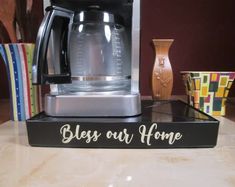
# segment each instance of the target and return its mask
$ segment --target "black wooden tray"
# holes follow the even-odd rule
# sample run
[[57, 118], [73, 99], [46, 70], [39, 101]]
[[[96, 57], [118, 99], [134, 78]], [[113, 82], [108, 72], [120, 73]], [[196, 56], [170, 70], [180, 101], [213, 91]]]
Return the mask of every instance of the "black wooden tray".
[[139, 116], [124, 118], [79, 118], [51, 117], [41, 113], [26, 121], [27, 126], [28, 138], [30, 146], [51, 147], [66, 147], [89, 148], [188, 148], [213, 147], [216, 145], [218, 133], [219, 121], [195, 109], [182, 101], [163, 101], [159, 102], [147, 101], [142, 101], [142, 114]]

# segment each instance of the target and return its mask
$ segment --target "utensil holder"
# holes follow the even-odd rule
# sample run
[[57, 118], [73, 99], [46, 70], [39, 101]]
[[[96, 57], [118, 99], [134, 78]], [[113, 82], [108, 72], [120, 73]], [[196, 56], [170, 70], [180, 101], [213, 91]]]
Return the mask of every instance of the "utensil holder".
[[202, 111], [210, 115], [217, 116], [223, 116], [225, 115], [226, 105], [226, 101], [231, 87], [235, 77], [235, 72], [216, 72], [212, 71], [208, 72], [200, 71], [182, 71], [181, 73], [183, 77], [184, 83], [186, 88], [186, 92], [188, 96], [188, 100], [189, 104]]
[[32, 86], [32, 62], [33, 58], [34, 44], [28, 43], [11, 43], [7, 44], [0, 44], [0, 54], [5, 64], [6, 70], [7, 70], [9, 87], [10, 90], [11, 120], [18, 121], [23, 121], [37, 114], [42, 110], [41, 99], [41, 86]]

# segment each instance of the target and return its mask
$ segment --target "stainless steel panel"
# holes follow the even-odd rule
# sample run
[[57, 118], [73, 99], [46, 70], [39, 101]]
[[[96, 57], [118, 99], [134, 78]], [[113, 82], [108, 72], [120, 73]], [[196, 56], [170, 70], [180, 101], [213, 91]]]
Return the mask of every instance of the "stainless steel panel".
[[76, 116], [83, 117], [91, 116], [95, 117], [99, 116], [100, 117], [123, 116], [133, 116], [141, 114], [141, 107], [140, 96], [139, 94], [123, 93], [125, 94], [103, 95], [98, 94], [88, 95], [57, 95], [59, 96], [51, 95], [46, 95], [45, 100], [45, 111], [47, 115], [54, 116]]
[[133, 8], [132, 27], [132, 57], [131, 55], [132, 63], [132, 70], [131, 74], [132, 78], [131, 83], [131, 91], [137, 93], [139, 93], [139, 67], [140, 59], [139, 61], [140, 55], [140, 0], [134, 0], [133, 4]]

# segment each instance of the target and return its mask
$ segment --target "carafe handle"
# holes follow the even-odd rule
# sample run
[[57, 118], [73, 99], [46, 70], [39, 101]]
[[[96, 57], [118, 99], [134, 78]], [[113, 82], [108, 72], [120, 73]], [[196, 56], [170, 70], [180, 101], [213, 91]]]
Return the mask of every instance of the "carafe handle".
[[[48, 7], [47, 10], [46, 14], [40, 26], [37, 37], [36, 42], [33, 60], [32, 75], [32, 83], [35, 84], [56, 84], [71, 83], [71, 73], [69, 65], [69, 62], [67, 54], [68, 39], [70, 36], [70, 32], [72, 24], [74, 13], [74, 12], [69, 10], [54, 6], [50, 7]], [[50, 35], [51, 31], [54, 21], [55, 17], [60, 17], [65, 19], [69, 19], [67, 26], [68, 28], [67, 41], [65, 46], [63, 47], [65, 48], [61, 54], [62, 56], [61, 60], [60, 65], [65, 67], [61, 73], [62, 74], [54, 74], [52, 75], [48, 74], [47, 56], [47, 52]]]

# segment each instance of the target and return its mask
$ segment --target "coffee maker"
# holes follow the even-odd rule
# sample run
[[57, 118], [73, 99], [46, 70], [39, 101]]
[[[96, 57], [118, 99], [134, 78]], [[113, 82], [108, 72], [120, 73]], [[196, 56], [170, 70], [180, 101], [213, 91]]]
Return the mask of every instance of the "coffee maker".
[[139, 88], [139, 60], [140, 38], [140, 0], [51, 0], [51, 6], [46, 9], [46, 13], [39, 29], [35, 49], [32, 72], [33, 78], [33, 84], [50, 84], [50, 93], [45, 95], [45, 101], [44, 108], [45, 112], [48, 116], [59, 117], [122, 117], [136, 116], [141, 114], [141, 102]]
[[38, 34], [35, 50], [33, 69], [33, 83], [38, 84], [50, 84], [50, 93], [45, 96], [45, 111], [38, 114], [26, 121], [28, 139], [30, 146], [51, 147], [101, 148], [174, 148], [197, 147], [212, 147], [216, 145], [219, 122], [209, 116], [204, 114], [181, 101], [152, 101], [148, 100], [140, 101], [139, 84], [139, 56], [140, 16], [140, 0], [51, 0], [51, 6], [48, 8]]

